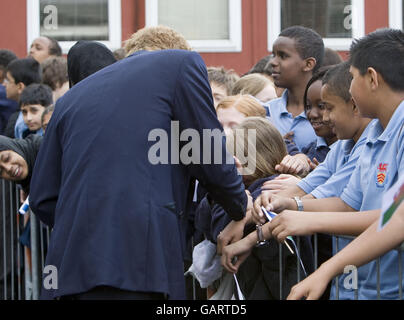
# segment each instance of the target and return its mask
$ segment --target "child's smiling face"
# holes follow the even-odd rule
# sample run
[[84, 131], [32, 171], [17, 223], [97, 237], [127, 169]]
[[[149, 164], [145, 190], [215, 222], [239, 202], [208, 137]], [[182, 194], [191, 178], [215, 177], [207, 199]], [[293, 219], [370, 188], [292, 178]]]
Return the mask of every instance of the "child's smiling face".
[[27, 163], [23, 157], [17, 153], [11, 150], [0, 151], [0, 177], [6, 180], [13, 181], [20, 181], [25, 179], [28, 175], [28, 167]]
[[307, 102], [306, 115], [312, 126], [315, 131], [316, 135], [325, 138], [330, 138], [335, 136], [332, 129], [329, 125], [329, 123], [323, 121], [324, 105], [323, 101], [321, 99], [321, 92], [322, 84], [321, 79], [313, 83], [309, 88], [307, 92]]

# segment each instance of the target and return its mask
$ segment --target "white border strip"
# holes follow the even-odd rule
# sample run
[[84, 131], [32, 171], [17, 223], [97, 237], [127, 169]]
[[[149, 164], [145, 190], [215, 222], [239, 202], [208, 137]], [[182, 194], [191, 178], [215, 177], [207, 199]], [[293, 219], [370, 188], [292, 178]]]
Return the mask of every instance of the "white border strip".
[[[268, 21], [267, 25], [268, 29], [268, 51], [272, 53], [272, 48], [273, 44], [281, 31], [281, 0], [267, 0], [267, 13]], [[365, 32], [365, 13], [364, 0], [352, 0], [352, 34], [353, 38], [358, 38], [364, 36]], [[324, 38], [324, 43], [326, 47], [336, 50], [348, 50], [352, 42], [352, 38]]]
[[[116, 50], [122, 46], [122, 15], [121, 0], [108, 0], [108, 7], [109, 29], [109, 41], [97, 41], [107, 46], [111, 50]], [[34, 39], [40, 36], [40, 5], [39, 0], [27, 0], [27, 52], [29, 52], [29, 49]], [[60, 45], [64, 54], [67, 54], [70, 49], [77, 41], [59, 41], [59, 45]]]
[[403, 0], [389, 0], [389, 27], [391, 28], [403, 30], [403, 18], [402, 13], [403, 15]]
[[[188, 41], [192, 48], [199, 52], [242, 52], [242, 13], [241, 0], [229, 0], [229, 35], [230, 39], [226, 40], [188, 40]], [[146, 0], [146, 7], [145, 5], [146, 13], [146, 27], [158, 25], [158, 0]]]

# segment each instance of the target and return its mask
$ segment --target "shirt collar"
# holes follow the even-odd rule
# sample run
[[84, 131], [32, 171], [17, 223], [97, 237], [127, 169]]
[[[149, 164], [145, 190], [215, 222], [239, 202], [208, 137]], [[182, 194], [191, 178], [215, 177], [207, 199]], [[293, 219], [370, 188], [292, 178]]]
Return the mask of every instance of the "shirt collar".
[[397, 133], [401, 130], [404, 130], [404, 129], [400, 128], [403, 126], [404, 120], [404, 101], [402, 101], [393, 114], [387, 126], [377, 139], [378, 140], [386, 142], [390, 139], [392, 135]]
[[[286, 107], [287, 107], [288, 97], [288, 90], [286, 89], [283, 93], [281, 97], [280, 96], [281, 106], [280, 115], [283, 116], [287, 116], [290, 114]], [[307, 119], [305, 112], [303, 111], [302, 113], [295, 117], [296, 118], [302, 118]]]
[[324, 138], [317, 136], [317, 140], [316, 149], [320, 149], [322, 147], [328, 147], [328, 146]]
[[369, 138], [374, 127], [378, 124], [378, 120], [374, 119], [373, 120], [369, 122], [365, 129], [356, 143], [353, 139], [344, 140], [342, 141], [346, 141], [343, 148], [345, 154], [350, 154], [355, 145], [360, 145], [363, 140], [366, 140], [363, 142], [367, 142], [365, 141], [370, 139]]
[[341, 140], [345, 142], [343, 146], [343, 150], [345, 155], [349, 155], [351, 152], [355, 144], [355, 141], [352, 139], [349, 139], [345, 140]]

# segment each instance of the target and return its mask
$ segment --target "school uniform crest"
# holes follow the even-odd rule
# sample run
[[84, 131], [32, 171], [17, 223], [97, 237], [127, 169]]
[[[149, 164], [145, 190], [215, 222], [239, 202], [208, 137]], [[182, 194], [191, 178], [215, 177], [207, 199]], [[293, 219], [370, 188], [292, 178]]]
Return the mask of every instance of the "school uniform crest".
[[384, 187], [384, 186], [386, 182], [387, 172], [388, 164], [386, 163], [379, 163], [378, 167], [377, 168], [376, 183], [377, 187]]

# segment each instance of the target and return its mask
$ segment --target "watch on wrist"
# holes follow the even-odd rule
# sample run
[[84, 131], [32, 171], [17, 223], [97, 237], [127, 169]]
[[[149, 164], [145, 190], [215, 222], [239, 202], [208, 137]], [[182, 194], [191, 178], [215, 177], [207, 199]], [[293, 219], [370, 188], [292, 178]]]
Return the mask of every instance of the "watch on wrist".
[[297, 210], [300, 211], [304, 211], [302, 199], [301, 201], [301, 198], [296, 196], [295, 198], [294, 196], [294, 199], [297, 205]]
[[262, 230], [262, 226], [261, 224], [257, 224], [256, 226], [257, 236], [257, 241], [256, 245], [257, 247], [260, 246], [264, 245], [268, 242], [264, 239]]

